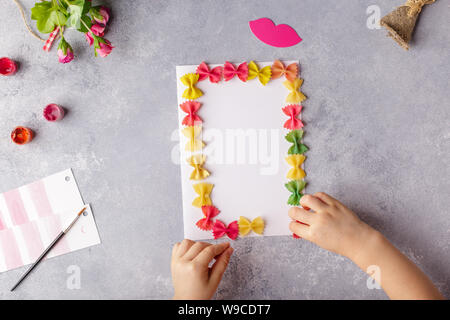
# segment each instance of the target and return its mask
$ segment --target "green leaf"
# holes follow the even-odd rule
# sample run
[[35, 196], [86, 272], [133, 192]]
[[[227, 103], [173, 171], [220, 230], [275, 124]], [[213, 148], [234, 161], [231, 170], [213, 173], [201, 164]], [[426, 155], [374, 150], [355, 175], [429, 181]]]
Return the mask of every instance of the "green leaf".
[[89, 10], [90, 12], [91, 6], [91, 1], [85, 1], [84, 8], [83, 6], [83, 11], [82, 13], [83, 15], [88, 14]]
[[64, 55], [67, 55], [67, 52], [69, 48], [73, 53], [73, 50], [69, 43], [66, 41], [64, 37], [62, 37], [60, 41], [58, 47], [58, 51], [59, 49], [63, 51]]
[[89, 13], [93, 19], [96, 18], [100, 20], [103, 18], [99, 11], [101, 6], [95, 6], [90, 8]]
[[84, 33], [88, 32], [91, 27], [92, 27], [92, 23], [90, 17], [86, 15], [83, 15], [81, 19], [84, 23], [81, 23], [80, 28], [76, 29], [79, 31]]
[[65, 4], [65, 2], [61, 2], [63, 3], [60, 3], [59, 9], [64, 15], [68, 16], [67, 5], [63, 5]]
[[36, 20], [42, 19], [45, 16], [49, 14], [47, 12], [51, 10], [53, 7], [52, 3], [51, 3], [48, 1], [42, 1], [44, 2], [36, 3], [35, 5], [31, 10], [32, 14], [31, 15], [31, 19]]
[[42, 2], [34, 4], [36, 5], [31, 10], [32, 13], [31, 18], [37, 21], [37, 27], [40, 32], [44, 33], [48, 33], [52, 32], [57, 25], [64, 26], [67, 20], [66, 16], [62, 12], [58, 11], [58, 7], [54, 7], [52, 3], [47, 1]]

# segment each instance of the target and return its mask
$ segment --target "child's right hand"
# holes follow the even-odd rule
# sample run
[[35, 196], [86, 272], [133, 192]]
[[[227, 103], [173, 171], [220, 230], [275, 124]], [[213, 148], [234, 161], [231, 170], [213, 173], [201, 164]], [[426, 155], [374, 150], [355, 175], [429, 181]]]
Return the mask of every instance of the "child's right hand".
[[358, 254], [377, 232], [359, 219], [353, 212], [337, 200], [325, 193], [320, 192], [313, 195], [305, 195], [301, 198], [300, 203], [302, 207], [312, 208], [310, 211], [298, 207], [294, 207], [289, 210], [289, 216], [294, 220], [290, 224], [290, 230], [297, 235], [318, 245], [323, 248], [347, 257], [354, 260]]
[[294, 221], [290, 223], [290, 229], [297, 235], [318, 245], [323, 248], [349, 258], [363, 270], [369, 272], [369, 266], [376, 266], [379, 271], [377, 280], [391, 299], [443, 299], [443, 297], [427, 276], [412, 262], [397, 249], [380, 233], [361, 221], [354, 213], [337, 200], [324, 193], [320, 192], [313, 195], [304, 195], [300, 201], [302, 207], [312, 208], [312, 210], [294, 207], [289, 210], [289, 215]]

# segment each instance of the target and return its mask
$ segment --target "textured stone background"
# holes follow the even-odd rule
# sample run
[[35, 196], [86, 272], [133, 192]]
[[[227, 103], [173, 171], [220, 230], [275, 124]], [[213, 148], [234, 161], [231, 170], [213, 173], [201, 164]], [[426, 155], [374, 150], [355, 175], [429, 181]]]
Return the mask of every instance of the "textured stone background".
[[[306, 143], [311, 147], [306, 165], [310, 192], [326, 191], [339, 198], [369, 223], [380, 230], [427, 273], [446, 296], [450, 296], [449, 276], [450, 138], [449, 77], [450, 43], [448, 2], [441, 0], [423, 10], [411, 50], [407, 53], [385, 36], [385, 30], [371, 30], [366, 27], [366, 8], [373, 3], [380, 6], [383, 16], [403, 1], [320, 1], [310, 0], [256, 1], [201, 1], [173, 0], [103, 1], [113, 8], [114, 16], [107, 36], [117, 48], [107, 59], [96, 58], [80, 34], [69, 31], [67, 37], [76, 52], [76, 60], [68, 65], [58, 64], [54, 50], [48, 55], [41, 50], [42, 44], [27, 33], [14, 2], [2, 1], [0, 13], [0, 56], [10, 56], [20, 62], [20, 72], [14, 77], [0, 78], [0, 191], [5, 191], [67, 168], [73, 169], [85, 201], [92, 204], [102, 241], [101, 245], [47, 261], [12, 295], [8, 290], [25, 269], [0, 274], [0, 299], [35, 298], [169, 298], [173, 294], [169, 267], [171, 246], [182, 239], [180, 169], [169, 160], [175, 143], [170, 138], [177, 125], [175, 66], [181, 64], [197, 64], [203, 60], [213, 63], [247, 60], [297, 59], [301, 61], [304, 92], [308, 95], [304, 111], [307, 133]], [[346, 259], [325, 251], [306, 241], [295, 241], [289, 237], [239, 239], [233, 245], [236, 251], [216, 298], [331, 299], [387, 299], [382, 290], [369, 290], [366, 286], [366, 275]], [[247, 21], [266, 16], [294, 27], [304, 40], [297, 46], [285, 49], [272, 48], [260, 42], [250, 32]], [[36, 130], [37, 138], [25, 147], [13, 145], [8, 136], [15, 125], [26, 125]], [[70, 111], [62, 123], [50, 124], [41, 119], [42, 107], [51, 102], [59, 103]], [[82, 270], [81, 290], [66, 289], [67, 268], [77, 264]], [[21, 0], [28, 10], [33, 4], [33, 0]]]

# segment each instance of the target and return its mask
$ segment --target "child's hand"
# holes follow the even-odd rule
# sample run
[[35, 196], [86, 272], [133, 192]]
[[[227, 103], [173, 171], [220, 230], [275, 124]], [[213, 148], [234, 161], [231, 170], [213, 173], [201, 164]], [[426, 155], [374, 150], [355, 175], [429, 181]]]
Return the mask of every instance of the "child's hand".
[[[174, 299], [201, 299], [199, 300], [211, 299], [217, 289], [219, 284], [226, 269], [233, 251], [228, 242], [213, 245], [205, 242], [196, 242], [186, 239], [180, 243], [176, 243], [173, 248], [171, 266], [172, 274], [172, 278], [175, 290]], [[217, 259], [210, 269], [209, 264], [213, 259]]]
[[290, 223], [290, 230], [299, 236], [316, 244], [323, 248], [347, 257], [353, 260], [358, 253], [362, 250], [365, 244], [375, 232], [371, 227], [364, 223], [349, 209], [337, 200], [324, 193], [317, 193], [313, 195], [305, 195], [301, 198], [300, 203], [302, 207], [312, 208], [310, 212], [302, 208], [294, 207], [289, 210], [289, 215], [294, 221]]
[[323, 248], [337, 253], [349, 258], [363, 270], [369, 272], [368, 266], [376, 266], [380, 271], [378, 280], [385, 291], [391, 299], [443, 299], [443, 297], [427, 276], [413, 263], [390, 243], [384, 236], [364, 223], [350, 210], [337, 200], [324, 193], [317, 193], [313, 195], [304, 195], [299, 202], [303, 208], [311, 208], [313, 211], [295, 207], [289, 210], [289, 215], [294, 221], [290, 223], [290, 230], [300, 237], [313, 242]]

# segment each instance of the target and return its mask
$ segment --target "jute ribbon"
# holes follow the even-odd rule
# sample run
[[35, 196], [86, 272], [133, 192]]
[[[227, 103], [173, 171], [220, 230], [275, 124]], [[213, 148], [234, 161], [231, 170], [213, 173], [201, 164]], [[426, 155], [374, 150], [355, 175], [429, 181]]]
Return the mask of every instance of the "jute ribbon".
[[26, 19], [23, 7], [19, 1], [17, 0], [13, 0], [16, 4], [19, 9], [24, 23], [29, 33], [37, 39], [43, 42], [45, 42], [43, 49], [44, 51], [48, 52], [50, 49], [53, 43], [58, 37], [60, 35], [60, 31], [63, 32], [65, 28], [63, 28], [55, 27], [54, 31], [50, 34], [47, 40], [44, 39], [39, 36], [29, 25]]
[[32, 35], [39, 40], [43, 42], [47, 41], [46, 40], [41, 38], [41, 37], [34, 32], [28, 24], [26, 19], [24, 11], [22, 6], [18, 0], [12, 0], [15, 2], [19, 9], [24, 23], [27, 29], [31, 35]]
[[407, 0], [407, 1], [404, 6], [408, 6], [410, 8], [408, 12], [408, 16], [411, 17], [418, 15], [421, 11], [423, 6], [429, 4], [431, 4], [435, 2], [435, 0]]

